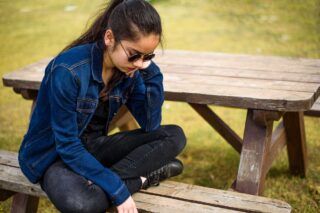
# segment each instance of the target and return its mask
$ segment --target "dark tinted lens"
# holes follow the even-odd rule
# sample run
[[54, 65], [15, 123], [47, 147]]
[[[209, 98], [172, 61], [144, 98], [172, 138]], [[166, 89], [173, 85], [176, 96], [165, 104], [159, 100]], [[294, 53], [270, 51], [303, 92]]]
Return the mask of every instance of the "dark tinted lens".
[[148, 61], [155, 57], [155, 54], [153, 53], [151, 54], [144, 55], [143, 60], [144, 61]]
[[[143, 54], [137, 53], [135, 54], [130, 56], [128, 59], [129, 62], [134, 62], [140, 59], [142, 55]], [[143, 61], [148, 61], [155, 57], [155, 54], [153, 53], [149, 54], [143, 56]]]
[[141, 54], [137, 53], [135, 54], [130, 56], [128, 59], [129, 62], [133, 62], [141, 58]]

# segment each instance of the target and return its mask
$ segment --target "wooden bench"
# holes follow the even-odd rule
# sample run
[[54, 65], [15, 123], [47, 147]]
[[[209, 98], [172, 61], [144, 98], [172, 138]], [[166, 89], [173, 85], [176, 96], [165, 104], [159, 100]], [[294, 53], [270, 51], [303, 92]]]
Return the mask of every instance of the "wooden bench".
[[[182, 213], [231, 212], [261, 212], [284, 213], [291, 212], [291, 206], [283, 201], [228, 191], [219, 190], [169, 181], [165, 181], [158, 187], [153, 187], [147, 190], [143, 190], [133, 196], [134, 199], [140, 212], [178, 213]], [[0, 196], [1, 200], [4, 200], [15, 193], [25, 194], [30, 195], [28, 200], [20, 200], [17, 204], [17, 195], [13, 201], [14, 204], [11, 212], [28, 213], [32, 213], [37, 211], [38, 201], [38, 197], [46, 197], [46, 194], [43, 192], [38, 184], [31, 184], [23, 175], [20, 170], [17, 159], [17, 153], [5, 151], [0, 151], [0, 186], [2, 190]]]
[[320, 117], [320, 98], [318, 98], [316, 102], [313, 104], [312, 108], [304, 113], [305, 115], [310, 116]]

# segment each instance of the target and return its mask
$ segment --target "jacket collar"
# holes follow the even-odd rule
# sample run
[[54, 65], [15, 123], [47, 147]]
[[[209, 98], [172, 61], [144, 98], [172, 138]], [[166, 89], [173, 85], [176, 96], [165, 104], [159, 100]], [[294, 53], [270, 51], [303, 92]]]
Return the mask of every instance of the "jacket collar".
[[[102, 75], [103, 63], [104, 45], [103, 40], [98, 40], [97, 42], [93, 43], [93, 45], [91, 51], [91, 59], [92, 63], [91, 65], [92, 75], [94, 80], [100, 83], [103, 83]], [[119, 80], [121, 81], [117, 82], [115, 86], [116, 86], [123, 82], [123, 80], [127, 79], [131, 80], [129, 77], [125, 76], [124, 76]]]
[[94, 43], [93, 44], [91, 51], [91, 59], [92, 63], [91, 65], [92, 75], [94, 80], [100, 83], [103, 83], [102, 74], [103, 63], [103, 59], [104, 47], [103, 40], [100, 40]]

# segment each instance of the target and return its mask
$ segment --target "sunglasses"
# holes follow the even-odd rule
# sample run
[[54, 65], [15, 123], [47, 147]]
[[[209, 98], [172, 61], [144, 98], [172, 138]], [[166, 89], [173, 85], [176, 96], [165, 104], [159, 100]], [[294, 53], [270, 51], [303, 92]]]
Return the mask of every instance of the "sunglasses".
[[155, 57], [155, 54], [153, 53], [144, 54], [140, 53], [136, 53], [132, 55], [129, 56], [129, 55], [126, 51], [121, 42], [121, 41], [119, 42], [123, 50], [127, 56], [129, 62], [135, 62], [141, 59], [145, 62], [145, 61], [149, 61]]

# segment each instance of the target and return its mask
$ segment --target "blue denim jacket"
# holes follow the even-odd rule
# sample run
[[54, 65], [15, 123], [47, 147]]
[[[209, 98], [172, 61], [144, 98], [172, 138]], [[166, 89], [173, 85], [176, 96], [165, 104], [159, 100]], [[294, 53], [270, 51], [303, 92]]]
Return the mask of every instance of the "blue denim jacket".
[[[78, 46], [60, 54], [49, 63], [45, 70], [45, 74], [40, 87], [35, 108], [31, 118], [28, 130], [24, 138], [19, 151], [19, 163], [22, 171], [32, 183], [38, 182], [48, 167], [59, 157], [74, 171], [97, 184], [108, 194], [114, 204], [118, 205], [125, 201], [130, 195], [128, 189], [119, 177], [110, 170], [102, 165], [86, 150], [81, 142], [80, 137], [93, 115], [98, 104], [99, 90], [103, 85], [102, 74], [103, 50], [102, 41], [94, 43]], [[161, 107], [164, 101], [163, 90], [163, 77], [157, 65], [152, 62], [148, 68], [135, 72], [134, 78], [126, 77], [109, 92], [109, 114], [107, 126], [122, 104], [125, 104], [134, 116], [144, 131], [148, 132], [156, 129], [160, 126], [161, 118]]]

